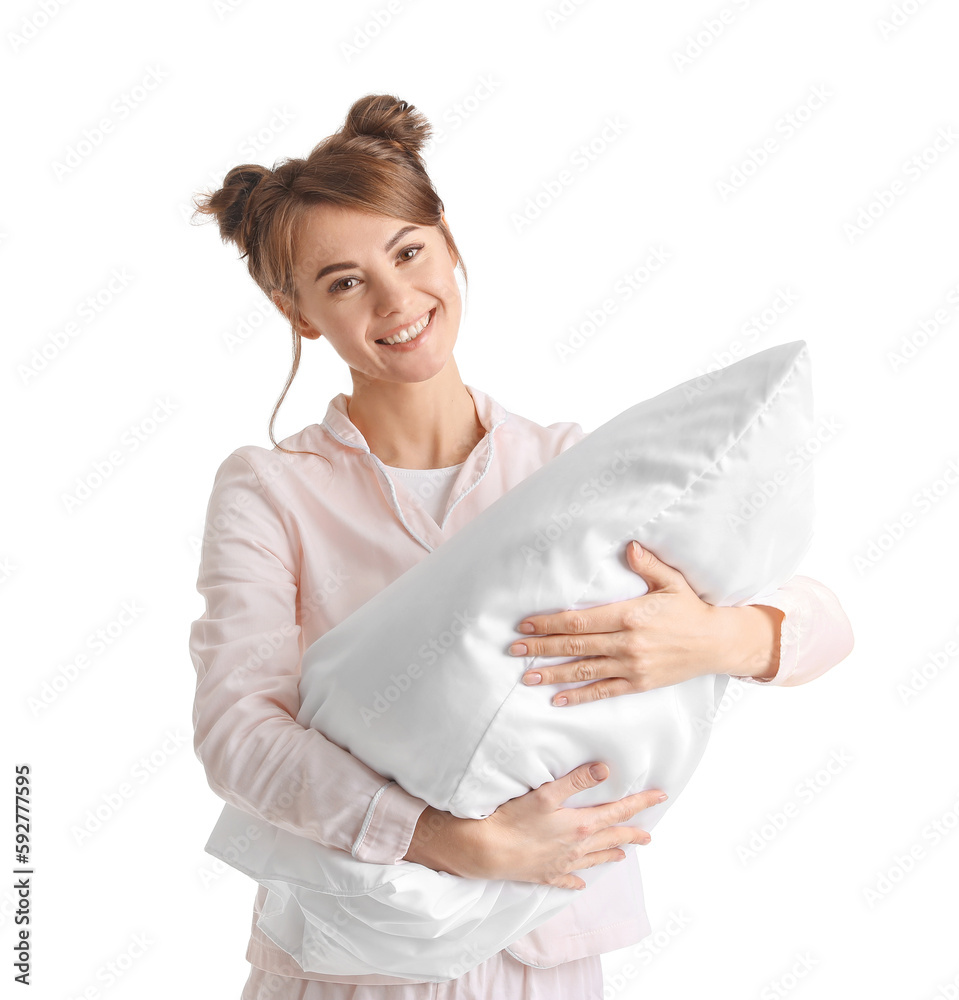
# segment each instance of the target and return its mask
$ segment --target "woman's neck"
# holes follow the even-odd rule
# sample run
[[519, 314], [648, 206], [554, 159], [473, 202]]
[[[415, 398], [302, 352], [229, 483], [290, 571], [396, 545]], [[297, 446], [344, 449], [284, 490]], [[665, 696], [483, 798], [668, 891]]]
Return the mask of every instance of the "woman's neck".
[[372, 453], [386, 465], [412, 469], [444, 468], [463, 462], [486, 432], [476, 412], [475, 405], [451, 358], [445, 369], [432, 378], [419, 383], [358, 383], [354, 377], [354, 392], [347, 400], [349, 418], [365, 439]]

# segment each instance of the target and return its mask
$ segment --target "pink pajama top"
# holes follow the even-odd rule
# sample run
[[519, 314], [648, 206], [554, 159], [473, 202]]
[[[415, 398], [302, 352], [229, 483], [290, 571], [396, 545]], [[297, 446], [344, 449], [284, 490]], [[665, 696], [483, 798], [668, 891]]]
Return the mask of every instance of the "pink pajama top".
[[[212, 789], [224, 800], [279, 827], [375, 864], [402, 862], [424, 803], [317, 732], [298, 725], [300, 658], [308, 646], [420, 560], [525, 477], [586, 436], [579, 424], [564, 421], [544, 426], [508, 411], [481, 390], [467, 386], [486, 433], [455, 474], [440, 524], [400, 476], [390, 475], [347, 415], [348, 396], [341, 393], [331, 400], [322, 424], [312, 424], [281, 442], [287, 449], [317, 452], [328, 459], [251, 446], [238, 447], [218, 468], [208, 506], [197, 585], [207, 609], [191, 626], [190, 649], [197, 676], [194, 710], [195, 748]], [[615, 878], [595, 881], [561, 912], [508, 947], [508, 953], [527, 966], [547, 967], [635, 944], [651, 932], [644, 905], [637, 852], [629, 850]], [[779, 671], [769, 684], [797, 685], [814, 679], [846, 657], [854, 646], [851, 626], [833, 592], [812, 578], [796, 576], [760, 602], [783, 610]], [[380, 975], [347, 977], [307, 973], [255, 927], [267, 890], [258, 889], [246, 959], [254, 966], [279, 975], [349, 983], [402, 984], [412, 980]], [[516, 607], [516, 622], [543, 609]]]

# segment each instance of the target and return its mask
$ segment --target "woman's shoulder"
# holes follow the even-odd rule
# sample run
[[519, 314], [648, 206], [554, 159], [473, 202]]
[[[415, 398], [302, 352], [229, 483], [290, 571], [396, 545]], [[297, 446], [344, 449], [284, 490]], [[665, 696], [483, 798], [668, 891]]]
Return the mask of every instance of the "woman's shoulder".
[[277, 446], [268, 447], [256, 444], [244, 444], [233, 449], [221, 462], [217, 472], [217, 478], [258, 480], [263, 486], [276, 481], [280, 475], [298, 474], [318, 463], [323, 464], [325, 440], [319, 424], [312, 424], [278, 441]]
[[528, 417], [510, 411], [504, 427], [508, 429], [508, 433], [519, 440], [535, 441], [554, 454], [559, 454], [588, 435], [577, 421], [557, 421], [547, 424], [542, 424]]

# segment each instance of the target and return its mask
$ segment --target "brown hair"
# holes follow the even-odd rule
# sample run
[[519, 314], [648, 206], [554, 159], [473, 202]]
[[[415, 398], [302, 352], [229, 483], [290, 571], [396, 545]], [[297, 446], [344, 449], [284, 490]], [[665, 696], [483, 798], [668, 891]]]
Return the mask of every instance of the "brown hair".
[[223, 242], [233, 242], [239, 248], [254, 281], [272, 302], [274, 292], [281, 292], [289, 304], [293, 344], [293, 366], [270, 419], [269, 434], [273, 446], [291, 454], [297, 453], [281, 447], [274, 439], [274, 419], [299, 367], [302, 337], [296, 327], [300, 319], [294, 277], [294, 260], [300, 223], [312, 206], [325, 203], [351, 207], [438, 228], [468, 282], [466, 267], [442, 215], [444, 206], [427, 174], [420, 150], [432, 133], [428, 120], [413, 106], [393, 96], [369, 94], [354, 101], [341, 128], [315, 146], [306, 158], [287, 158], [271, 169], [254, 163], [233, 167], [225, 176], [221, 189], [195, 197], [196, 213], [215, 216]]

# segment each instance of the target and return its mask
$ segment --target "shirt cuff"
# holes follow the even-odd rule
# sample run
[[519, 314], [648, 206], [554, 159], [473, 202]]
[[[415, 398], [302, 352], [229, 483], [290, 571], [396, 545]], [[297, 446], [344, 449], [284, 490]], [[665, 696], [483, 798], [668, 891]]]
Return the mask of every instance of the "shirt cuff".
[[392, 781], [378, 789], [372, 800], [359, 835], [351, 848], [351, 855], [360, 861], [379, 864], [393, 864], [402, 862], [409, 848], [418, 819], [427, 806], [425, 801], [406, 792], [401, 786]]

